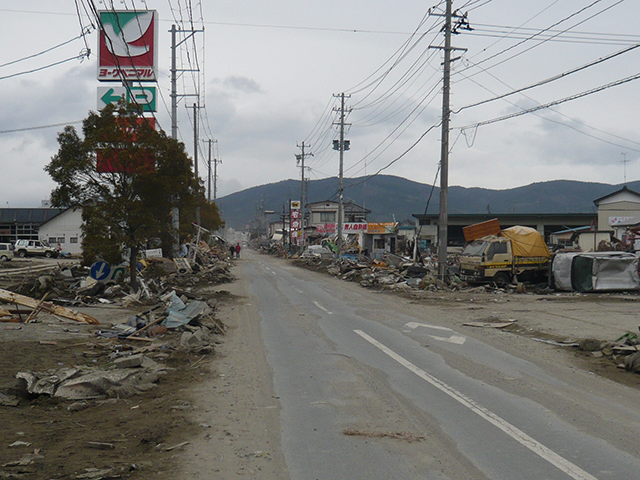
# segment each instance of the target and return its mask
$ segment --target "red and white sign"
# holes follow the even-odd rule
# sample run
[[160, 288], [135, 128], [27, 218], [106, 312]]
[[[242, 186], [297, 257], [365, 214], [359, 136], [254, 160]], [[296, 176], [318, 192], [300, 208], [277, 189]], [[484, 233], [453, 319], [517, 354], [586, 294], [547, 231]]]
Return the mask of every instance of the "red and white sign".
[[317, 233], [326, 234], [332, 234], [336, 232], [336, 224], [334, 223], [327, 223], [323, 224], [320, 224], [316, 225], [316, 229]]
[[304, 240], [303, 239], [302, 226], [300, 206], [300, 201], [291, 201], [290, 206], [291, 206], [290, 213], [290, 227], [291, 243], [295, 243], [297, 245], [303, 245]]
[[351, 233], [355, 233], [366, 232], [368, 227], [368, 223], [345, 223], [343, 227], [343, 232], [351, 234]]
[[102, 27], [100, 31], [98, 51], [99, 55], [97, 77], [99, 81], [114, 81], [131, 80], [152, 82], [157, 80], [158, 15], [156, 11], [100, 11], [100, 22]]

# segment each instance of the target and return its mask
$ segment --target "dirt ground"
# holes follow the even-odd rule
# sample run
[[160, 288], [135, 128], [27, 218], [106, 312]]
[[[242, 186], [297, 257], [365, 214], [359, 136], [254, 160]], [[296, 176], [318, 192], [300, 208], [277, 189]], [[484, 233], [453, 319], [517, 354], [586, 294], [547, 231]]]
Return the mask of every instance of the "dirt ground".
[[[89, 326], [40, 313], [35, 324], [0, 323], [0, 393], [19, 398], [18, 406], [0, 406], [0, 479], [154, 479], [199, 478], [198, 468], [206, 463], [211, 473], [200, 478], [227, 478], [238, 476], [275, 479], [286, 467], [278, 452], [278, 403], [272, 392], [261, 342], [256, 306], [248, 304], [242, 279], [236, 283], [199, 290], [196, 294], [217, 299], [216, 316], [228, 326], [227, 334], [210, 338], [213, 351], [188, 350], [179, 346], [180, 332], [169, 332], [155, 339], [152, 344], [95, 337], [94, 331], [123, 321], [144, 306], [127, 309], [110, 305], [77, 309], [98, 318], [104, 325]], [[469, 320], [490, 322], [517, 319], [513, 325], [500, 330], [500, 335], [512, 335], [533, 340], [531, 348], [554, 352], [563, 362], [639, 389], [640, 376], [618, 368], [621, 359], [611, 355], [598, 356], [575, 347], [558, 347], [544, 341], [572, 342], [591, 337], [610, 342], [626, 332], [638, 332], [637, 309], [640, 295], [541, 295], [487, 292], [474, 291], [402, 293], [407, 302], [460, 312], [457, 328]], [[138, 351], [165, 367], [152, 389], [81, 402], [27, 394], [15, 378], [18, 371], [44, 371], [82, 365], [113, 368], [113, 353], [126, 348]], [[616, 318], [615, 325], [599, 320], [606, 311]], [[498, 329], [485, 329], [488, 336]]]

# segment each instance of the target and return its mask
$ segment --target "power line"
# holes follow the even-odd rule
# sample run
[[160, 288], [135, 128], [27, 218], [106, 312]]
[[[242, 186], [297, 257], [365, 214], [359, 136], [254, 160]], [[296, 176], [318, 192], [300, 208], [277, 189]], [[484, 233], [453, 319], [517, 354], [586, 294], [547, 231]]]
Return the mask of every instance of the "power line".
[[39, 67], [33, 69], [12, 74], [0, 77], [0, 80], [3, 80], [27, 74], [34, 73], [40, 71], [59, 65], [66, 63], [73, 60], [80, 60], [81, 62], [85, 58], [89, 58], [90, 52], [88, 51], [82, 51], [80, 54], [66, 59], [43, 66]]
[[74, 121], [54, 124], [39, 126], [29, 127], [7, 130], [0, 131], [0, 134], [20, 132], [27, 131], [43, 129], [71, 125], [75, 124], [79, 124], [83, 122], [82, 120]]
[[[4, 64], [0, 65], [0, 69], [1, 68], [8, 66], [30, 59], [37, 57], [61, 47], [81, 38], [83, 38], [87, 35], [91, 33], [91, 27], [86, 27], [81, 34], [75, 37], [57, 45], [44, 50], [35, 54], [30, 55], [19, 59], [8, 62]], [[85, 51], [90, 52], [89, 47]]]
[[[550, 26], [508, 47], [497, 53], [483, 59], [474, 64], [477, 65], [484, 63], [505, 53], [521, 45], [526, 42], [534, 39], [542, 33], [551, 29], [567, 21], [601, 2], [603, 0], [595, 0], [590, 4], [556, 22]], [[625, 1], [619, 0], [616, 3], [612, 4], [573, 25], [564, 30], [558, 32], [550, 37], [543, 39], [539, 42], [513, 55], [494, 64], [486, 68], [493, 68], [525, 53], [578, 26], [590, 20]]]
[[544, 109], [570, 101], [577, 99], [617, 86], [639, 79], [640, 79], [640, 74], [636, 74], [598, 87], [551, 102], [521, 111], [499, 117], [493, 119], [480, 122], [462, 127], [464, 129], [476, 128], [482, 126], [498, 122], [523, 115], [529, 113]]
[[[636, 151], [640, 151], [627, 145], [622, 145], [602, 138], [579, 129], [569, 124], [552, 119], [546, 116], [539, 115], [534, 112], [535, 115], [543, 120], [569, 128], [581, 134], [608, 144]], [[570, 117], [559, 111], [549, 107], [550, 111], [571, 121], [590, 129], [618, 139], [631, 144], [640, 145], [640, 143], [594, 127], [586, 124], [585, 123]], [[484, 89], [495, 95], [496, 94], [470, 77], [464, 77]], [[489, 72], [485, 72], [507, 87], [512, 88], [506, 83]], [[525, 94], [521, 93], [523, 97], [539, 105], [541, 104]], [[511, 105], [522, 110], [523, 108], [509, 100], [503, 99], [504, 100]], [[466, 137], [466, 131], [463, 127], [459, 132]], [[467, 139], [467, 145], [470, 147], [469, 141]]]
[[605, 56], [583, 65], [546, 79], [510, 92], [488, 99], [471, 104], [460, 108], [452, 112], [456, 114], [463, 110], [485, 104], [494, 101], [541, 86], [566, 77], [621, 55], [640, 47], [640, 43]]

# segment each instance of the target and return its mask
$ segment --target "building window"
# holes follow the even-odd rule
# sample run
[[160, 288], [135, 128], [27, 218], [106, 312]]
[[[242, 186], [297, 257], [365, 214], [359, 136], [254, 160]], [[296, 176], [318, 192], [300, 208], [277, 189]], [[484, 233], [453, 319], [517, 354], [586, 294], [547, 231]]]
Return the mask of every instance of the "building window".
[[377, 250], [384, 250], [385, 248], [385, 239], [383, 238], [375, 238], [374, 241], [374, 246], [373, 248]]
[[336, 214], [336, 212], [320, 212], [320, 222], [328, 223], [331, 222], [335, 222]]
[[70, 243], [77, 244], [78, 242], [78, 237], [72, 237], [71, 236], [69, 244]]

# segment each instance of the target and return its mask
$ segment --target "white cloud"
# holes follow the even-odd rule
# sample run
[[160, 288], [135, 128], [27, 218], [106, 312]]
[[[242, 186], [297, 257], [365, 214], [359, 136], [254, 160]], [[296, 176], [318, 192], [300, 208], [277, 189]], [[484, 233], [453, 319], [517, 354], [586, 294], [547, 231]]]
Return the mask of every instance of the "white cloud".
[[[344, 155], [347, 175], [371, 174], [399, 157], [429, 128], [438, 124], [441, 113], [441, 52], [428, 47], [442, 42], [435, 17], [427, 17], [420, 33], [433, 24], [435, 28], [411, 49], [402, 48], [430, 7], [416, 0], [393, 4], [379, 0], [365, 2], [324, 2], [202, 3], [206, 34], [195, 34], [196, 42], [206, 41], [206, 48], [197, 51], [206, 79], [206, 116], [201, 124], [203, 140], [209, 133], [220, 143], [219, 196], [238, 189], [300, 176], [293, 154], [301, 152], [296, 144], [306, 140], [315, 156], [309, 159], [315, 178], [338, 173], [338, 155], [330, 146], [336, 130], [327, 131], [336, 114], [325, 109], [336, 93], [351, 92], [346, 106], [355, 108], [348, 118], [351, 150]], [[635, 51], [565, 79], [526, 92], [528, 99], [520, 95], [462, 111], [452, 117], [450, 183], [491, 188], [506, 188], [558, 178], [615, 183], [623, 182], [625, 153], [628, 180], [640, 178], [640, 139], [635, 128], [640, 122], [638, 83], [629, 83], [554, 108], [571, 119], [544, 110], [538, 114], [586, 132], [609, 143], [530, 114], [465, 132], [461, 137], [459, 128], [580, 92], [635, 73], [640, 51]], [[477, 29], [454, 36], [454, 46], [467, 49], [453, 67], [451, 106], [456, 109], [539, 81], [623, 48], [619, 45], [531, 40], [519, 45], [521, 33], [492, 34], [488, 25], [523, 26], [534, 30], [546, 28], [580, 8], [573, 2], [555, 2], [546, 10], [535, 2], [495, 0], [469, 12], [469, 22]], [[97, 103], [96, 57], [85, 62], [73, 61], [35, 73], [0, 80], [0, 132], [84, 119]], [[19, 206], [38, 205], [53, 187], [42, 168], [57, 151], [56, 135], [60, 127], [0, 134], [0, 165], [12, 175], [0, 175], [0, 204]], [[80, 29], [73, 2], [56, 3], [34, 0], [23, 7], [34, 13], [1, 12], [0, 65], [47, 49], [77, 35]], [[384, 172], [431, 184], [440, 160], [440, 129], [435, 127], [421, 142]], [[162, 92], [157, 117], [162, 128], [169, 131], [169, 27], [180, 14], [161, 2], [147, 2], [160, 13], [159, 86]], [[620, 17], [633, 18], [640, 12], [640, 5], [624, 4], [594, 17], [576, 30], [622, 35], [636, 35], [633, 22], [619, 22]], [[77, 55], [86, 45], [79, 40], [52, 52], [15, 65], [0, 68], [0, 77], [35, 68]], [[178, 120], [180, 136], [190, 152], [193, 148], [190, 116], [194, 97], [180, 97]], [[384, 152], [376, 148], [400, 123], [426, 97], [432, 102]], [[570, 34], [572, 25], [596, 12], [595, 8], [558, 26]], [[179, 92], [190, 93], [191, 73], [180, 73]], [[387, 74], [388, 60], [401, 50], [408, 55]], [[95, 32], [87, 39], [94, 52], [97, 41]]]

